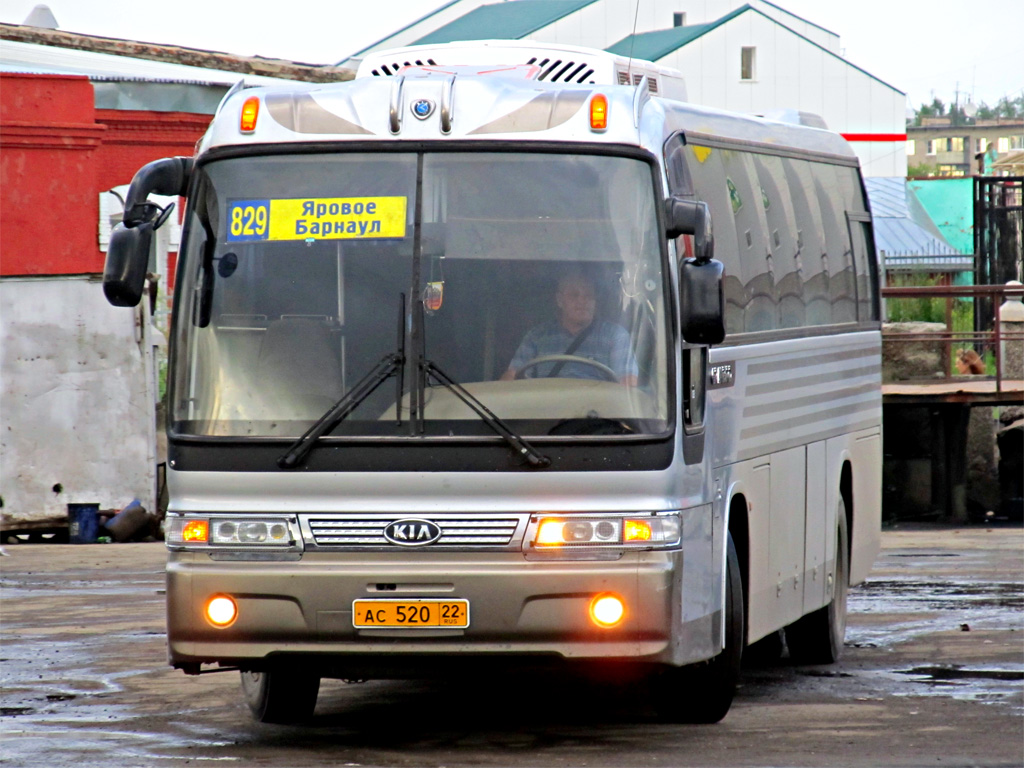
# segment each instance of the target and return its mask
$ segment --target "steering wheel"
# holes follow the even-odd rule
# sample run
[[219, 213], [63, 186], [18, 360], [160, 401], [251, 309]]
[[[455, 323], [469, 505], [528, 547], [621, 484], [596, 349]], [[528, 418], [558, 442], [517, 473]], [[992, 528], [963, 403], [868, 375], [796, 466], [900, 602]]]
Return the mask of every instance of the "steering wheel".
[[546, 363], [556, 363], [560, 362], [585, 364], [598, 370], [607, 381], [618, 383], [620, 379], [611, 368], [604, 364], [585, 357], [575, 355], [558, 354], [537, 357], [525, 363], [516, 373], [515, 379], [523, 379], [525, 371]]

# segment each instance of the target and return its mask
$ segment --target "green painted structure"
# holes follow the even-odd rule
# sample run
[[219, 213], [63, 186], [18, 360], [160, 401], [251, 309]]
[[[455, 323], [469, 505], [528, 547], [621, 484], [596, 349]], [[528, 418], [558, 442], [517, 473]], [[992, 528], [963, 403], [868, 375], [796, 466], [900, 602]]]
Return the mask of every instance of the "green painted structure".
[[441, 44], [459, 41], [497, 39], [521, 39], [535, 31], [551, 25], [560, 19], [596, 1], [594, 0], [518, 0], [517, 2], [499, 3], [481, 6], [416, 40], [414, 44]]
[[972, 255], [974, 251], [973, 216], [973, 177], [912, 180], [907, 183], [949, 244], [964, 255]]

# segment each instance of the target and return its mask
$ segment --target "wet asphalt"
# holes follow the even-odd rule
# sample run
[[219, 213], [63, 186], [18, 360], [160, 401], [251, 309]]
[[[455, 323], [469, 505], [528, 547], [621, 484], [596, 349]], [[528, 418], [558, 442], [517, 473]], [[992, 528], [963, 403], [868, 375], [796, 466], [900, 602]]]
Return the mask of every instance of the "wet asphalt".
[[167, 667], [163, 628], [163, 547], [159, 544], [73, 546], [42, 544], [7, 545], [0, 566], [0, 762], [12, 766], [164, 766], [226, 764], [245, 766], [1008, 766], [1024, 766], [1024, 530], [1018, 525], [953, 529], [934, 526], [906, 527], [883, 532], [883, 548], [869, 581], [851, 591], [845, 655], [836, 666], [794, 666], [777, 647], [759, 647], [759, 658], [749, 658], [733, 709], [722, 723], [708, 727], [658, 724], [641, 685], [627, 682], [601, 684], [558, 676], [495, 678], [451, 682], [323, 681], [314, 720], [302, 727], [253, 724], [240, 697], [237, 672], [188, 677]]

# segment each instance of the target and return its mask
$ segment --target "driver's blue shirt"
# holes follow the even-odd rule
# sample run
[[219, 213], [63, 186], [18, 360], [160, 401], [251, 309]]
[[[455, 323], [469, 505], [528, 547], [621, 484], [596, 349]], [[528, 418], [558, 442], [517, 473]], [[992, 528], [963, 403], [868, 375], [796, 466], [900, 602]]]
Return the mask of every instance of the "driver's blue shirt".
[[[576, 356], [588, 358], [611, 368], [619, 379], [638, 374], [638, 366], [630, 345], [629, 334], [620, 326], [609, 322], [597, 320], [580, 345], [572, 354]], [[525, 336], [510, 363], [510, 368], [517, 372], [528, 362], [536, 358], [551, 355], [564, 355], [573, 342], [575, 336], [567, 331], [557, 322], [549, 322], [532, 328]], [[586, 379], [607, 380], [607, 376], [595, 367], [580, 363], [566, 362], [557, 375], [561, 377]], [[543, 378], [549, 375], [557, 363], [551, 362], [532, 367], [524, 373], [526, 378]]]

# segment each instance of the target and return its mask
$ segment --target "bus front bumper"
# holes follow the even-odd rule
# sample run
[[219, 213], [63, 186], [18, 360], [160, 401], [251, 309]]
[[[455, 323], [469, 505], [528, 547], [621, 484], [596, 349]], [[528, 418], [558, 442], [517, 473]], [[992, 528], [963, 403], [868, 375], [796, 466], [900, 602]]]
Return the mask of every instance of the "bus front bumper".
[[[340, 669], [366, 667], [400, 675], [404, 663], [425, 656], [439, 660], [445, 657], [555, 657], [563, 659], [615, 659], [638, 662], [673, 663], [678, 654], [672, 628], [680, 625], [682, 553], [672, 552], [627, 552], [613, 561], [528, 561], [519, 553], [468, 554], [406, 553], [387, 558], [356, 553], [308, 553], [294, 562], [213, 561], [205, 554], [172, 551], [167, 568], [167, 615], [171, 664], [195, 671], [203, 662], [256, 669], [289, 657]], [[460, 599], [469, 601], [469, 626], [463, 629], [355, 628], [353, 620], [353, 600]], [[620, 597], [626, 609], [622, 621], [611, 627], [598, 626], [589, 613], [594, 597], [609, 593]], [[229, 596], [237, 606], [237, 618], [229, 626], [217, 628], [205, 616], [206, 605], [215, 596]]]

